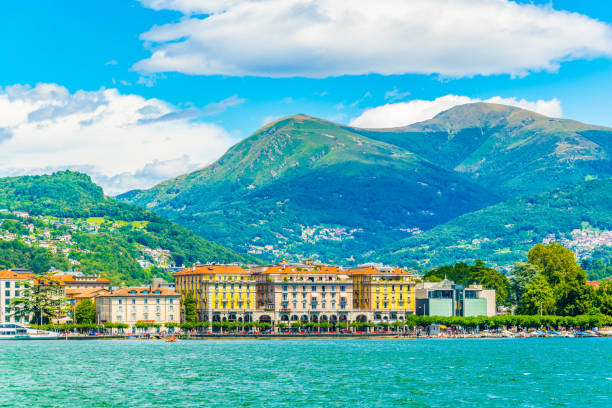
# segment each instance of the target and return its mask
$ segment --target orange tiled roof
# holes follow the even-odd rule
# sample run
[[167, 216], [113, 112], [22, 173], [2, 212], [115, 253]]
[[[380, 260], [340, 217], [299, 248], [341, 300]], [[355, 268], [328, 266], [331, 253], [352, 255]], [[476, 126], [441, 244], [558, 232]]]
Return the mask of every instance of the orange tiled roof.
[[191, 267], [187, 268], [175, 273], [174, 276], [196, 275], [201, 274], [251, 274], [250, 270], [234, 265], [197, 265], [199, 266]]
[[320, 266], [313, 270], [301, 269], [299, 267], [289, 266], [282, 267], [284, 266], [270, 266], [261, 273], [264, 274], [335, 274], [342, 273], [339, 267], [335, 266]]
[[[165, 288], [134, 288], [126, 287], [128, 288], [123, 288], [113, 291], [106, 295], [101, 295], [104, 296], [160, 296], [181, 296], [173, 290]], [[130, 293], [134, 291], [136, 293]], [[158, 291], [160, 293], [154, 293]]]
[[111, 292], [106, 289], [100, 288], [89, 288], [85, 289], [66, 289], [65, 293], [67, 297], [75, 299], [79, 299], [92, 298], [96, 297], [110, 294]]
[[413, 273], [396, 267], [392, 267], [392, 272], [381, 271], [375, 267], [371, 266], [363, 266], [365, 267], [360, 267], [348, 269], [347, 272], [348, 275], [387, 275], [385, 276], [392, 275], [404, 275], [408, 276], [413, 275]]
[[594, 289], [598, 289], [600, 285], [600, 283], [596, 281], [588, 281], [587, 280], [586, 285], [593, 287]]
[[10, 270], [0, 270], [0, 279], [21, 280], [23, 280], [31, 278], [35, 276], [33, 273], [17, 273]]
[[[75, 279], [73, 275], [54, 275], [51, 277], [55, 280], [62, 282], [87, 282], [87, 280], [80, 280]], [[104, 278], [84, 275], [84, 278], [89, 278], [88, 280], [90, 281], [94, 280], [97, 282], [110, 283], [110, 281], [109, 280]]]

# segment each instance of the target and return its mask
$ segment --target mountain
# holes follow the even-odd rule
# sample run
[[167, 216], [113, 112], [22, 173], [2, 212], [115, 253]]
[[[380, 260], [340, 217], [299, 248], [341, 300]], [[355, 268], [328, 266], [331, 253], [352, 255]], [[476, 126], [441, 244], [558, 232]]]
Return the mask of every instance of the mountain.
[[476, 103], [458, 106], [442, 113], [430, 120], [401, 128], [374, 131], [355, 130], [369, 137], [408, 149], [425, 158], [434, 161], [449, 170], [465, 175], [480, 185], [491, 190], [504, 197], [544, 192], [560, 186], [576, 184], [592, 176], [607, 177], [612, 176], [612, 129], [588, 125], [575, 121], [551, 118], [519, 108], [496, 104]]
[[453, 263], [457, 260], [470, 261], [485, 259], [493, 265], [506, 266], [518, 261], [524, 261], [525, 255], [535, 244], [547, 239], [561, 242], [585, 258], [600, 249], [612, 246], [612, 207], [610, 203], [612, 192], [612, 178], [590, 181], [529, 197], [513, 198], [481, 210], [464, 215], [416, 236], [396, 242], [389, 247], [381, 249], [378, 260], [389, 263], [417, 267], [424, 269]]
[[233, 147], [215, 163], [199, 171], [167, 181], [147, 191], [129, 193], [117, 198], [145, 207], [174, 220], [209, 239], [243, 252], [250, 252], [270, 258], [285, 256], [317, 256], [326, 261], [342, 262], [407, 236], [416, 230], [424, 230], [460, 215], [483, 207], [498, 200], [496, 196], [459, 173], [446, 169], [404, 148], [367, 137], [340, 125], [303, 115], [298, 115], [277, 121], [261, 129]]
[[[571, 186], [596, 178], [604, 179], [612, 176], [612, 130], [568, 120], [550, 118], [522, 109], [496, 104], [477, 103], [454, 107], [427, 121], [395, 129], [357, 129], [302, 115], [282, 119], [266, 126], [233, 147], [215, 163], [198, 171], [166, 181], [146, 191], [131, 191], [117, 199], [150, 209], [191, 229], [208, 239], [218, 242], [242, 253], [253, 253], [265, 258], [317, 256], [323, 261], [343, 263], [359, 262], [375, 258], [403, 261], [403, 257], [384, 257], [385, 253], [401, 253], [401, 245], [409, 245], [428, 236], [420, 234], [464, 216], [503, 202], [511, 210], [521, 211], [512, 201]], [[424, 252], [420, 264], [430, 258], [431, 252]], [[461, 259], [462, 253], [444, 258]], [[491, 244], [492, 252], [503, 250]]]
[[49, 175], [0, 178], [0, 268], [25, 267], [41, 272], [51, 267], [66, 269], [73, 268], [88, 273], [100, 273], [116, 284], [123, 282], [130, 284], [145, 283], [155, 276], [170, 277], [160, 266], [190, 264], [198, 261], [257, 262], [255, 258], [239, 254], [212, 242], [207, 241], [190, 231], [151, 212], [138, 207], [118, 202], [105, 196], [101, 188], [93, 183], [88, 175], [67, 171]]

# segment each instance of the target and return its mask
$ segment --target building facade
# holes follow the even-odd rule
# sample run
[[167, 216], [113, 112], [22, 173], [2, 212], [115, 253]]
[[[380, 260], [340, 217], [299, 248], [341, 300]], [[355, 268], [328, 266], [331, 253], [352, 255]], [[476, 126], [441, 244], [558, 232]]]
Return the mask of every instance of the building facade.
[[374, 264], [368, 264], [347, 270], [354, 283], [354, 309], [364, 313], [358, 318], [376, 322], [387, 321], [405, 320], [408, 315], [415, 314], [416, 309], [415, 296], [415, 286], [416, 276], [411, 272], [398, 268]]
[[327, 322], [333, 325], [339, 322], [349, 323], [355, 318], [353, 310], [353, 282], [346, 273], [336, 266], [316, 265], [311, 263], [297, 264], [282, 263], [280, 264], [253, 268], [253, 274], [257, 282], [257, 296], [258, 320], [264, 322], [289, 324], [294, 321], [323, 323]]
[[170, 323], [180, 323], [180, 316], [181, 310], [180, 299], [180, 295], [174, 291], [162, 288], [123, 288], [97, 297], [96, 306], [97, 311], [98, 323], [103, 323], [107, 322], [116, 323], [125, 323], [132, 327], [134, 332], [136, 323], [141, 322], [157, 323], [161, 324]]
[[461, 285], [457, 285], [445, 278], [442, 282], [424, 282], [417, 285], [416, 292], [417, 314], [421, 315], [438, 316], [493, 316], [496, 310], [495, 303], [495, 290], [489, 289], [484, 289], [479, 285], [472, 285], [467, 288]]
[[11, 299], [16, 298], [21, 296], [22, 284], [23, 281], [30, 281], [34, 278], [34, 274], [28, 271], [20, 270], [2, 270], [0, 273], [0, 323], [28, 323], [17, 317], [13, 316], [13, 312], [10, 308]]
[[234, 265], [201, 265], [187, 268], [174, 274], [176, 291], [180, 294], [183, 300], [187, 294], [191, 294], [196, 302], [196, 308], [199, 321], [228, 321], [249, 322], [254, 320], [256, 309], [256, 281], [250, 270]]

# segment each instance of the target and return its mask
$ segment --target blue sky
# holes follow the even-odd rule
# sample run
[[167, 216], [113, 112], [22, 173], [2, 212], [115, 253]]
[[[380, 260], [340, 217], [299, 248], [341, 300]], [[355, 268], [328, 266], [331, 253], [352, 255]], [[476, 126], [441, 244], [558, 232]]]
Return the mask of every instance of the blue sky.
[[[0, 144], [5, 144], [0, 176], [73, 168], [87, 171], [112, 194], [134, 187], [147, 187], [161, 180], [201, 166], [215, 159], [229, 146], [275, 118], [300, 112], [344, 123], [384, 127], [419, 119], [445, 104], [409, 105], [414, 100], [433, 101], [448, 94], [482, 100], [497, 97], [534, 104], [541, 100], [542, 112], [595, 124], [612, 126], [612, 8], [604, 1], [544, 1], [509, 3], [502, 0], [461, 0], [453, 4], [437, 0], [417, 11], [423, 16], [411, 31], [404, 30], [401, 12], [385, 11], [386, 0], [377, 7], [355, 0], [348, 11], [325, 3], [331, 0], [291, 0], [295, 7], [270, 13], [264, 7], [275, 0], [265, 0], [245, 8], [253, 0], [109, 0], [102, 2], [25, 0], [0, 4], [0, 47], [3, 62], [0, 66], [0, 106], [6, 117], [3, 124], [0, 111]], [[440, 22], [435, 6], [446, 13], [448, 32], [422, 33]], [[309, 28], [328, 17], [342, 26], [331, 23], [315, 32]], [[367, 110], [398, 102], [393, 116], [387, 108], [365, 114]], [[531, 29], [530, 18], [546, 22], [543, 28]], [[471, 27], [482, 23], [492, 39]], [[121, 112], [139, 118], [127, 126]], [[294, 27], [303, 31], [295, 38], [288, 38]], [[30, 109], [21, 122], [12, 110], [18, 113]], [[132, 153], [132, 157], [114, 152], [112, 147]], [[496, 37], [495, 32], [501, 24], [506, 31]], [[117, 136], [112, 142], [106, 138], [105, 131]], [[262, 12], [269, 21], [255, 21]], [[100, 113], [104, 106], [113, 107], [112, 112]], [[389, 0], [390, 11], [399, 4]], [[161, 50], [164, 59], [153, 57]], [[497, 20], [487, 28], [487, 19]], [[77, 142], [66, 135], [73, 132]]]

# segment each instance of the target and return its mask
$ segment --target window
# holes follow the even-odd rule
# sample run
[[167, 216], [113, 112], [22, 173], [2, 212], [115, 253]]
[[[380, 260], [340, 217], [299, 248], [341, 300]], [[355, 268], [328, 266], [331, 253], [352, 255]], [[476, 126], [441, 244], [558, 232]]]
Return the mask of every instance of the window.
[[137, 299], [133, 298], [132, 297], [131, 302], [133, 305], [136, 304], [136, 300]]
[[6, 281], [5, 286], [6, 288], [10, 288], [10, 282], [8, 281]]
[[282, 287], [282, 291], [287, 291], [288, 288], [287, 285], [283, 285]]
[[287, 300], [288, 296], [288, 295], [287, 293], [283, 293], [282, 296], [283, 300]]
[[8, 297], [12, 296], [9, 294], [11, 293], [10, 290], [6, 290], [5, 292], [5, 296]]
[[156, 307], [156, 311], [158, 312], [162, 309], [161, 308], [158, 304]]
[[116, 317], [116, 321], [121, 322], [122, 320], [122, 316], [118, 315]]
[[340, 291], [344, 292], [346, 290], [344, 285], [340, 286]]
[[326, 285], [321, 285], [321, 291], [324, 292], [325, 292], [326, 287], [324, 286]]
[[175, 299], [171, 298], [169, 300], [169, 304], [173, 304], [173, 300]]
[[161, 316], [158, 312], [158, 314], [156, 314], [156, 318], [155, 319], [156, 321], [160, 321], [161, 320]]
[[174, 307], [171, 305], [170, 307], [169, 305], [169, 310], [172, 311], [174, 311]]
[[312, 286], [311, 289], [313, 292], [316, 292], [317, 287], [316, 286]]
[[118, 304], [122, 304], [122, 299], [119, 299], [117, 300]]
[[174, 315], [169, 315], [169, 319], [170, 321], [174, 321]]
[[148, 307], [146, 304], [143, 309], [145, 312], [148, 311]]
[[144, 320], [148, 320], [149, 316], [148, 317], [148, 313], [144, 313], [143, 317], [144, 315]]
[[144, 300], [144, 304], [148, 304], [148, 300], [146, 297]]
[[332, 284], [331, 289], [332, 292], [335, 291], [335, 286], [333, 285]]
[[160, 298], [156, 298], [156, 304], [160, 304]]

